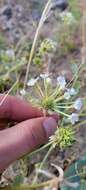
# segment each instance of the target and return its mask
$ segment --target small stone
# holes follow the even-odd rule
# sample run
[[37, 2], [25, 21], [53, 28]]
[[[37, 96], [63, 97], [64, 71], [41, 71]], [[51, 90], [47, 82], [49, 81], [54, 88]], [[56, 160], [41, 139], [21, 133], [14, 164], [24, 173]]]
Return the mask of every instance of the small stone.
[[16, 13], [17, 17], [21, 17], [22, 16], [23, 8], [20, 4], [17, 4], [14, 9]]
[[7, 21], [5, 27], [4, 25], [5, 29], [6, 30], [10, 30], [14, 29], [14, 25], [15, 26], [12, 20], [13, 19], [9, 20], [8, 23]]
[[2, 11], [2, 14], [6, 16], [7, 20], [10, 20], [12, 17], [13, 13], [12, 12], [12, 8], [8, 6], [5, 6]]

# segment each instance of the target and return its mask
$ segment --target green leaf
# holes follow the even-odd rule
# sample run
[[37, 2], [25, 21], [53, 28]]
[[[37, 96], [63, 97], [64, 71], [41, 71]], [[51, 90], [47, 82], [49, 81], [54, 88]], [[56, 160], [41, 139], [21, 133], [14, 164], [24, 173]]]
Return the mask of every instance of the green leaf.
[[73, 189], [78, 190], [86, 190], [86, 180], [84, 178], [84, 174], [86, 176], [85, 172], [86, 162], [86, 155], [84, 156], [79, 160], [78, 160], [70, 166], [67, 170], [64, 175], [65, 179], [66, 179], [70, 182], [74, 184], [74, 183], [78, 183], [79, 185], [79, 186], [75, 188], [73, 187], [69, 187], [65, 185], [61, 187], [61, 190], [75, 190]]
[[12, 185], [13, 186], [17, 186], [22, 184], [24, 180], [24, 177], [21, 175], [17, 175], [19, 176], [16, 176]]

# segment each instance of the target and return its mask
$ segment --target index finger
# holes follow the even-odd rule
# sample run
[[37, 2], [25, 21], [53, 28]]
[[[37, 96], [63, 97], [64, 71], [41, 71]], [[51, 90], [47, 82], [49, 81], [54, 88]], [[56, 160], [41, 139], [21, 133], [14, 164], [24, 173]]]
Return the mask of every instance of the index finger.
[[[38, 109], [39, 108], [34, 107], [29, 103], [26, 102], [15, 96], [7, 96], [7, 97], [4, 102], [0, 105], [0, 119], [8, 119], [16, 121], [22, 121], [32, 118], [40, 117], [44, 115], [43, 114], [42, 110]], [[0, 102], [1, 102], [5, 95], [0, 95]]]

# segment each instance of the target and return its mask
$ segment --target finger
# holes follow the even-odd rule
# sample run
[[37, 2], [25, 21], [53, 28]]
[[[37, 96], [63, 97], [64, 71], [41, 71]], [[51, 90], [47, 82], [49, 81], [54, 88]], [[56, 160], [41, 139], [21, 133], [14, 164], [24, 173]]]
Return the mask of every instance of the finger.
[[1, 131], [0, 132], [0, 172], [1, 172], [10, 164], [17, 159], [18, 159], [24, 155], [31, 152], [32, 151], [40, 145], [46, 142], [50, 135], [51, 136], [53, 134], [57, 127], [57, 125], [56, 121], [52, 118], [46, 118], [40, 117], [42, 118], [31, 119], [23, 122], [11, 128]]
[[[7, 96], [7, 97], [4, 102], [0, 105], [0, 119], [8, 119], [16, 121], [23, 121], [28, 119], [31, 118], [43, 116], [43, 114], [42, 110], [37, 109], [39, 108], [34, 107], [33, 108], [31, 104], [26, 102], [23, 100], [22, 100], [19, 98], [12, 96]], [[0, 102], [1, 102], [4, 96], [5, 95], [0, 95]]]

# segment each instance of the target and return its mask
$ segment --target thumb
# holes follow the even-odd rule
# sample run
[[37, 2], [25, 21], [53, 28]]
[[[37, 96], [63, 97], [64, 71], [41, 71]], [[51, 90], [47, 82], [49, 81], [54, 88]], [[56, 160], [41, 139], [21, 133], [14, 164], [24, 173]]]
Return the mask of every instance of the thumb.
[[57, 127], [57, 124], [55, 120], [51, 117], [47, 118], [43, 117], [39, 118], [37, 118], [28, 120], [20, 123], [11, 128], [0, 131], [0, 171], [2, 171], [10, 164], [17, 159], [18, 159], [24, 155], [28, 153], [29, 153], [35, 149], [40, 145], [46, 142], [50, 135], [51, 136], [53, 134]]

